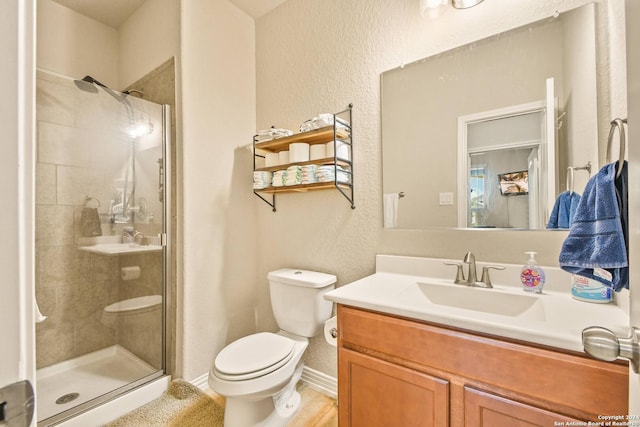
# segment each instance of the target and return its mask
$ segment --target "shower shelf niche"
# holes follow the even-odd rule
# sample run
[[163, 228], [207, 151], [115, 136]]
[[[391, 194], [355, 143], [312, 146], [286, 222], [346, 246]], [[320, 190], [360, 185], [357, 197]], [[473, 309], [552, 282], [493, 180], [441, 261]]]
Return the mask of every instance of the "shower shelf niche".
[[[354, 198], [353, 175], [352, 117], [352, 103], [347, 109], [333, 114], [333, 124], [328, 126], [266, 141], [258, 142], [256, 134], [253, 141], [254, 163], [254, 172], [260, 171], [273, 172], [285, 169], [291, 166], [318, 165], [335, 165], [342, 168], [349, 178], [349, 182], [344, 182], [337, 179], [337, 172], [332, 181], [284, 186], [271, 186], [253, 190], [255, 195], [259, 197], [276, 211], [275, 200], [275, 194], [280, 193], [305, 192], [318, 190], [337, 189], [348, 201], [353, 209], [355, 209]], [[310, 145], [331, 143], [337, 139], [348, 146], [348, 158], [340, 158], [334, 142], [334, 156], [301, 162], [297, 162], [266, 167], [256, 167], [256, 158], [265, 158], [258, 152], [275, 153], [289, 149], [289, 145], [293, 143], [306, 143]], [[271, 201], [262, 195], [271, 195]], [[346, 116], [347, 120], [341, 119]]]
[[79, 250], [92, 253], [108, 256], [124, 255], [137, 253], [160, 252], [164, 247], [159, 244], [153, 244], [155, 239], [159, 243], [160, 238], [152, 237], [147, 237], [152, 242], [148, 245], [144, 245], [129, 243], [121, 243], [121, 236], [100, 236], [102, 237], [86, 238], [80, 238], [78, 242], [79, 244]]

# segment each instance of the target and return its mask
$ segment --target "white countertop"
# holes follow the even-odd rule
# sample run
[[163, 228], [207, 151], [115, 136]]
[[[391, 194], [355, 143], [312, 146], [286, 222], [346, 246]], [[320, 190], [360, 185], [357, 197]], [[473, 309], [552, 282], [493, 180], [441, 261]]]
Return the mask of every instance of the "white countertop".
[[[376, 273], [370, 276], [342, 286], [325, 294], [325, 298], [336, 303], [439, 324], [579, 352], [583, 351], [581, 335], [583, 329], [590, 326], [599, 326], [607, 328], [624, 337], [629, 329], [628, 311], [624, 306], [629, 293], [625, 291], [616, 295], [617, 303], [600, 304], [578, 301], [570, 296], [570, 275], [558, 268], [543, 267], [547, 277], [543, 294], [531, 294], [522, 290], [519, 281], [520, 266], [503, 264], [505, 271], [491, 271], [494, 289], [471, 288], [453, 284], [456, 268], [444, 266], [443, 262], [456, 260], [378, 255], [376, 259]], [[509, 304], [523, 302], [527, 304], [521, 313], [495, 314], [499, 312], [509, 313], [513, 307], [501, 307], [500, 303], [495, 305], [486, 312], [461, 307], [478, 307], [491, 306], [493, 297], [499, 302], [504, 298]], [[459, 307], [432, 302], [437, 300], [426, 296], [425, 288], [429, 287], [441, 294], [448, 292], [448, 286], [452, 286], [449, 302]], [[478, 262], [478, 269], [487, 264]]]

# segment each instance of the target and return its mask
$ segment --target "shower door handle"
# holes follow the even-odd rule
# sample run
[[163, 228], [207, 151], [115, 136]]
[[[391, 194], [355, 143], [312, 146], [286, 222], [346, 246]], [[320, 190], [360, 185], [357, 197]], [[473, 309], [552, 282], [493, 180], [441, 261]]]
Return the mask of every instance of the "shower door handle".
[[602, 327], [592, 326], [583, 330], [582, 334], [582, 338], [584, 350], [587, 354], [596, 359], [606, 361], [613, 361], [619, 358], [628, 360], [634, 372], [640, 373], [640, 329], [632, 327], [629, 337], [618, 337], [614, 332]]
[[158, 166], [158, 194], [159, 200], [162, 204], [164, 201], [164, 174], [163, 159], [161, 158], [157, 160]]

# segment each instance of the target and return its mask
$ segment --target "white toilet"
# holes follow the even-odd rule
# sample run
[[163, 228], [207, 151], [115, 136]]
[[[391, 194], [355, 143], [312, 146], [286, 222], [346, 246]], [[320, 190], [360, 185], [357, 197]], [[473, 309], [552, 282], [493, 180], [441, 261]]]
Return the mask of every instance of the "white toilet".
[[208, 382], [211, 389], [226, 397], [224, 427], [284, 426], [295, 416], [300, 406], [300, 396], [295, 389], [303, 370], [302, 356], [308, 345], [308, 338], [315, 336], [322, 330], [324, 322], [332, 315], [332, 302], [324, 300], [323, 295], [335, 287], [336, 276], [317, 272], [291, 269], [282, 269], [268, 273], [272, 308], [278, 325], [282, 329], [277, 333], [261, 332], [244, 337], [229, 344], [218, 354], [210, 371]]

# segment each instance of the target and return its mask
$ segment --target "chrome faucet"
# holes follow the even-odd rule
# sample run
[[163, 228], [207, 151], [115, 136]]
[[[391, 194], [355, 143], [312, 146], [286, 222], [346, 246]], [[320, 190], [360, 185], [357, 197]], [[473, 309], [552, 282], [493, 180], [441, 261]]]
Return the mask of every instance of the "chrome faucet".
[[133, 237], [134, 244], [135, 243], [136, 243], [140, 245], [145, 246], [149, 244], [148, 241], [147, 237], [142, 233], [138, 231], [136, 231]]
[[[472, 252], [468, 252], [464, 257], [462, 263], [453, 263], [445, 262], [446, 265], [452, 265], [457, 266], [456, 276], [454, 280], [454, 284], [460, 284], [468, 286], [473, 286], [487, 288], [493, 288], [493, 286], [489, 274], [489, 269], [505, 270], [505, 267], [489, 265], [483, 266], [481, 279], [478, 282], [477, 275], [476, 264], [475, 257]], [[463, 263], [468, 264], [467, 275], [464, 274]]]

